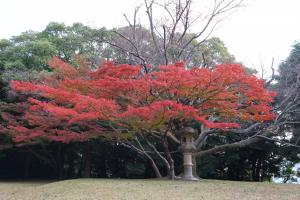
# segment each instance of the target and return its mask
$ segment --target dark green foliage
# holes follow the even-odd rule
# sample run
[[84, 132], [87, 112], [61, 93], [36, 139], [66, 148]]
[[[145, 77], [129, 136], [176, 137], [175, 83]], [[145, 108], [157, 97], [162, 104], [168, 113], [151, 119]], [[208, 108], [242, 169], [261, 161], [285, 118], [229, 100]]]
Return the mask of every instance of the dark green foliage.
[[224, 43], [220, 38], [216, 37], [213, 37], [204, 41], [200, 46], [196, 41], [192, 44], [196, 46], [197, 50], [195, 54], [192, 59], [192, 63], [195, 65], [200, 66], [212, 66], [216, 64], [227, 63], [233, 63], [235, 60], [234, 56], [230, 54], [227, 48]]
[[86, 26], [80, 23], [75, 23], [71, 26], [66, 26], [65, 24], [52, 22], [45, 28], [46, 29], [39, 34], [44, 38], [56, 47], [55, 55], [59, 57], [65, 61], [72, 64], [76, 64], [76, 60], [74, 56], [76, 54], [80, 54], [82, 58], [86, 59], [88, 61], [93, 65], [97, 64], [100, 58], [101, 52], [102, 54], [103, 45], [102, 43], [103, 39], [107, 33], [106, 29], [104, 28], [99, 29]]
[[86, 26], [80, 23], [75, 23], [71, 26], [67, 26], [62, 23], [58, 23], [52, 22], [41, 32], [28, 31], [23, 33], [8, 40], [4, 39], [0, 40], [0, 92], [1, 94], [0, 99], [4, 99], [6, 95], [6, 91], [8, 90], [8, 84], [10, 80], [26, 80], [30, 81], [38, 79], [43, 70], [45, 74], [49, 69], [47, 63], [53, 56], [59, 57], [69, 63], [77, 65], [75, 55], [80, 54], [82, 58], [88, 61], [93, 67], [99, 62], [102, 51], [103, 45], [101, 42], [106, 33], [107, 33], [104, 28], [99, 29]]

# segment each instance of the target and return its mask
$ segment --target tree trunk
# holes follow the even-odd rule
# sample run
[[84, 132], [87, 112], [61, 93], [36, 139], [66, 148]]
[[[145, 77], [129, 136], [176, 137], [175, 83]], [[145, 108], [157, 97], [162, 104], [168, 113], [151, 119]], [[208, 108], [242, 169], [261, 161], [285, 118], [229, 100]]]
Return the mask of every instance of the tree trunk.
[[261, 167], [261, 163], [262, 165], [261, 159], [258, 159], [256, 167], [256, 171], [255, 178], [256, 176], [256, 181], [261, 181], [260, 175]]
[[156, 176], [156, 178], [162, 178], [162, 176], [156, 164], [152, 158], [150, 160], [149, 158], [152, 167]]
[[197, 161], [196, 156], [192, 156], [192, 160], [193, 166], [192, 171], [193, 169], [193, 175], [194, 177], [198, 177], [197, 170]]
[[84, 161], [83, 162], [83, 178], [90, 178], [91, 170], [91, 147], [89, 143], [86, 143], [83, 148], [83, 157]]
[[137, 137], [136, 140], [140, 148], [137, 147], [131, 144], [128, 146], [131, 148], [141, 155], [145, 156], [149, 160], [154, 171], [157, 178], [162, 178], [160, 171], [152, 157], [147, 153], [148, 152], [144, 150], [144, 148], [139, 141]]
[[63, 147], [61, 143], [60, 142], [57, 146], [57, 153], [56, 157], [57, 162], [56, 166], [57, 170], [57, 177], [60, 181], [61, 180], [64, 178], [64, 152]]
[[252, 177], [252, 181], [255, 181], [256, 177], [255, 178], [256, 171], [255, 173], [256, 165], [256, 159], [254, 159], [253, 161], [252, 159], [252, 164], [251, 168], [252, 174], [251, 172]]
[[102, 155], [100, 160], [101, 160], [99, 165], [97, 166], [99, 166], [98, 171], [98, 176], [102, 178], [106, 178], [107, 177], [106, 166], [106, 159], [105, 155]]
[[30, 172], [31, 163], [32, 159], [32, 155], [28, 152], [27, 154], [26, 152], [25, 165], [24, 172], [24, 176], [25, 180], [27, 178], [29, 178]]
[[167, 159], [169, 163], [170, 167], [168, 171], [168, 177], [172, 180], [176, 179], [175, 178], [175, 173], [174, 160], [173, 160], [169, 150], [168, 145], [167, 139], [164, 139], [163, 144], [164, 150], [166, 154]]
[[262, 163], [261, 159], [258, 158], [258, 159], [253, 160], [252, 163], [252, 180], [257, 182], [261, 181], [261, 175], [260, 177], [261, 173], [260, 173], [261, 171]]

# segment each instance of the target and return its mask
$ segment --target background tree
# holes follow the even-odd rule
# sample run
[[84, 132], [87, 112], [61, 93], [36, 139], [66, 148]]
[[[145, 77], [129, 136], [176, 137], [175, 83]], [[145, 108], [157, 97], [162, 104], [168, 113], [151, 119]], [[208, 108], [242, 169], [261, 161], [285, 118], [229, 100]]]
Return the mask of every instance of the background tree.
[[67, 62], [71, 62], [72, 64], [76, 64], [76, 54], [79, 54], [93, 65], [95, 65], [99, 62], [101, 53], [104, 44], [97, 42], [102, 39], [107, 32], [104, 28], [97, 29], [86, 26], [80, 23], [74, 23], [71, 27], [61, 23], [50, 22], [43, 32], [35, 32], [31, 31], [25, 32], [8, 40], [6, 39], [0, 40], [0, 73], [1, 99], [5, 98], [8, 84], [10, 80], [34, 80], [39, 78], [39, 73], [42, 71], [49, 71], [50, 69], [47, 64], [50, 59], [54, 56], [59, 57]]
[[103, 50], [103, 44], [99, 42], [103, 40], [108, 33], [105, 28], [94, 28], [84, 25], [80, 23], [75, 23], [71, 26], [67, 26], [62, 23], [51, 22], [47, 26], [40, 34], [53, 44], [56, 48], [55, 56], [56, 56], [67, 62], [74, 64], [76, 63], [75, 55], [80, 54], [82, 58], [88, 61], [93, 66], [97, 65], [101, 56], [100, 56]]
[[[232, 1], [226, 0], [214, 0], [208, 5], [202, 5], [207, 9], [200, 11], [194, 11], [193, 0], [174, 0], [161, 2], [153, 0], [144, 0], [143, 4], [135, 9], [132, 20], [130, 20], [128, 16], [124, 14], [129, 26], [124, 30], [114, 31], [119, 38], [118, 41], [123, 40], [122, 44], [128, 43], [126, 46], [121, 45], [117, 42], [112, 41], [108, 41], [109, 44], [116, 47], [125, 52], [130, 56], [135, 58], [140, 61], [136, 64], [165, 64], [174, 63], [178, 61], [184, 60], [188, 66], [193, 66], [196, 64], [204, 64], [202, 63], [195, 63], [195, 57], [200, 57], [205, 61], [205, 53], [199, 51], [204, 42], [206, 42], [217, 25], [230, 13], [241, 6], [242, 2], [241, 0], [236, 0]], [[141, 30], [145, 29], [148, 30], [146, 42], [150, 40], [147, 44], [149, 50], [146, 51], [143, 49], [144, 45], [141, 45]], [[145, 10], [147, 19], [146, 23], [142, 23], [139, 17], [140, 10]], [[197, 23], [197, 29], [195, 27]], [[146, 38], [146, 34], [143, 34]]]
[[287, 169], [291, 169], [291, 166], [294, 165], [300, 161], [299, 152], [300, 148], [298, 147], [300, 143], [299, 120], [299, 107], [300, 103], [299, 99], [300, 79], [299, 73], [300, 67], [300, 43], [294, 44], [290, 53], [286, 60], [282, 62], [279, 66], [278, 74], [275, 78], [277, 82], [273, 87], [278, 91], [278, 95], [276, 99], [276, 105], [280, 113], [277, 119], [288, 123], [281, 127], [281, 136], [283, 141], [289, 142], [297, 148], [289, 148], [285, 149], [284, 154], [283, 168]]
[[[111, 32], [110, 36], [104, 42], [109, 44], [111, 46], [106, 48], [101, 56], [103, 57], [121, 64], [123, 63], [134, 64], [138, 64], [142, 62], [147, 63], [154, 65], [159, 65], [161, 61], [156, 55], [157, 55], [153, 42], [151, 39], [151, 32], [140, 25], [135, 28], [133, 33], [132, 27], [128, 26], [117, 29]], [[189, 45], [193, 47], [193, 52], [191, 52], [193, 55], [187, 64], [190, 66], [194, 66], [211, 67], [216, 64], [227, 63], [231, 63], [235, 62], [234, 56], [230, 54], [227, 48], [224, 43], [220, 39], [216, 37], [212, 37], [202, 42], [201, 44], [195, 40]], [[173, 60], [172, 62], [179, 61], [179, 58]], [[137, 54], [128, 53], [137, 51]]]

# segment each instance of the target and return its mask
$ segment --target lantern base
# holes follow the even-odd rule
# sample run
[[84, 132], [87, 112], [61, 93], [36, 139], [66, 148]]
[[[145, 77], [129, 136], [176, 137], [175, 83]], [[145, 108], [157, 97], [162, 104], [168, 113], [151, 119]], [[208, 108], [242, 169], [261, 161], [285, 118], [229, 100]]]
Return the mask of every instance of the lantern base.
[[179, 180], [190, 181], [197, 181], [202, 180], [200, 178], [192, 176], [178, 176]]

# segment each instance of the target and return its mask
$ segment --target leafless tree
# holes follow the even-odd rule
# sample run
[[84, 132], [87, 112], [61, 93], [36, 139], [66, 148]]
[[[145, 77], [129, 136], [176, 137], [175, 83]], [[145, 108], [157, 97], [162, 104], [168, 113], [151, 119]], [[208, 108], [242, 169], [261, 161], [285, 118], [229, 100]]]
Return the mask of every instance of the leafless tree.
[[[142, 5], [137, 7], [134, 12], [132, 21], [125, 13], [124, 16], [128, 24], [126, 28], [114, 30], [114, 38], [105, 42], [125, 53], [130, 57], [130, 60], [138, 64], [165, 64], [174, 63], [177, 61], [185, 61], [188, 65], [195, 54], [202, 55], [199, 51], [199, 46], [209, 38], [219, 23], [230, 14], [237, 9], [242, 6], [242, 0], [221, 0], [207, 1], [212, 3], [202, 5], [197, 5], [198, 9], [201, 6], [206, 9], [197, 12], [194, 0], [166, 0], [162, 1], [154, 0], [144, 0]], [[144, 12], [146, 13], [146, 19], [143, 18]]]

